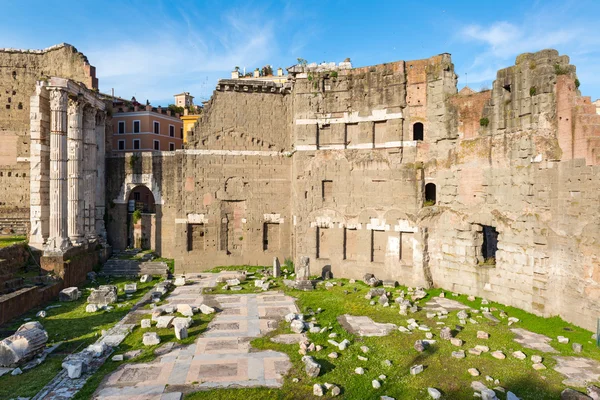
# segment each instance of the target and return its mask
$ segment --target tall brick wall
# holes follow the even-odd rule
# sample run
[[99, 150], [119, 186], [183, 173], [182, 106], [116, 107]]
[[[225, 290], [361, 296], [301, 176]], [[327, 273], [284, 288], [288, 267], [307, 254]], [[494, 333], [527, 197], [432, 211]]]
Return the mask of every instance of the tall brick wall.
[[55, 76], [72, 79], [85, 84], [89, 89], [98, 89], [98, 84], [94, 67], [90, 65], [86, 57], [72, 46], [64, 44], [41, 50], [0, 49], [0, 185], [4, 190], [0, 191], [0, 227], [20, 233], [27, 228], [29, 216], [29, 157], [30, 147], [29, 134], [30, 112], [30, 97], [34, 94], [36, 81]]

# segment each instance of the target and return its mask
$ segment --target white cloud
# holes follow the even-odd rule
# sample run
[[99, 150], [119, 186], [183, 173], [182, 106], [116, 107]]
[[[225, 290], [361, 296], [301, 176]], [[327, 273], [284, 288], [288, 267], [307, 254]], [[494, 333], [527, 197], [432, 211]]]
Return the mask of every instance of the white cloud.
[[147, 98], [153, 102], [169, 102], [171, 93], [204, 89], [205, 93], [194, 93], [197, 97], [209, 95], [213, 88], [203, 84], [205, 77], [219, 72], [222, 77], [236, 66], [252, 68], [259, 67], [267, 63], [277, 47], [272, 22], [260, 15], [249, 15], [236, 11], [222, 15], [219, 25], [203, 25], [187, 12], [180, 11], [180, 20], [162, 19], [161, 26], [156, 26], [149, 32], [134, 39], [116, 35], [117, 40], [102, 42], [102, 47], [93, 47], [85, 52], [91, 63], [96, 66], [101, 90], [108, 93], [114, 87], [117, 94], [128, 97], [136, 93], [141, 97]]

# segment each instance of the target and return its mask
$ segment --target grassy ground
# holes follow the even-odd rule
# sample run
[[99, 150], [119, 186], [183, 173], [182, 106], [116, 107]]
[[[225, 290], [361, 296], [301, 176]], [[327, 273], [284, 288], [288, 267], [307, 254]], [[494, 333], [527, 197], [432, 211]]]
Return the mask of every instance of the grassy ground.
[[82, 289], [82, 296], [79, 300], [72, 302], [55, 302], [44, 305], [60, 305], [61, 307], [47, 310], [47, 317], [42, 319], [35, 318], [36, 313], [43, 308], [36, 308], [16, 319], [0, 327], [4, 335], [0, 335], [0, 339], [11, 334], [24, 322], [24, 318], [29, 318], [40, 321], [49, 334], [49, 344], [63, 341], [62, 345], [51, 354], [44, 363], [18, 376], [7, 375], [0, 377], [0, 398], [2, 399], [20, 396], [25, 397], [33, 396], [40, 390], [60, 371], [62, 360], [67, 354], [81, 350], [98, 339], [102, 331], [110, 328], [127, 314], [133, 306], [157, 281], [146, 283], [138, 283], [138, 290], [131, 298], [126, 299], [122, 291], [124, 284], [131, 281], [124, 279], [115, 279], [110, 281], [100, 278], [99, 284], [109, 283], [117, 285], [119, 289], [119, 297], [123, 299], [118, 304], [124, 305], [118, 308], [115, 303], [113, 311], [101, 311], [93, 314], [85, 312], [86, 300], [89, 293], [86, 289], [93, 286], [87, 286]]
[[2, 248], [10, 246], [14, 244], [21, 243], [26, 241], [26, 236], [21, 236], [16, 235], [12, 236], [0, 236], [0, 248]]
[[[362, 283], [349, 284], [347, 280], [336, 280], [345, 284], [328, 290], [321, 286], [313, 292], [302, 292], [289, 289], [278, 280], [276, 287], [297, 298], [299, 309], [307, 315], [320, 307], [324, 310], [315, 316], [317, 325], [333, 328], [324, 334], [308, 334], [311, 341], [323, 346], [323, 350], [311, 354], [322, 366], [319, 377], [312, 379], [305, 375], [297, 345], [274, 344], [268, 338], [281, 333], [289, 333], [288, 324], [282, 323], [280, 327], [266, 337], [255, 339], [251, 344], [258, 349], [270, 349], [287, 353], [293, 364], [282, 389], [276, 390], [263, 388], [215, 390], [189, 394], [185, 399], [295, 399], [314, 398], [311, 387], [315, 383], [335, 383], [342, 388], [342, 399], [377, 399], [384, 394], [399, 399], [428, 399], [427, 387], [435, 387], [442, 391], [444, 399], [464, 399], [474, 397], [470, 382], [479, 380], [491, 387], [498, 386], [485, 380], [486, 375], [499, 380], [502, 387], [512, 391], [524, 400], [557, 399], [565, 387], [561, 382], [565, 378], [551, 368], [556, 364], [550, 355], [524, 348], [514, 341], [506, 320], [495, 323], [472, 313], [478, 325], [468, 324], [456, 335], [466, 343], [461, 347], [465, 351], [479, 343], [489, 346], [491, 352], [476, 356], [467, 354], [465, 359], [451, 358], [451, 352], [459, 349], [448, 342], [439, 340], [436, 319], [426, 319], [426, 310], [407, 316], [398, 315], [398, 307], [371, 306], [364, 296], [370, 288]], [[491, 302], [487, 307], [495, 307], [521, 320], [514, 327], [520, 327], [555, 338], [559, 335], [568, 336], [572, 342], [582, 343], [585, 350], [580, 354], [573, 354], [570, 344], [559, 344], [554, 339], [551, 344], [562, 354], [587, 357], [600, 360], [600, 351], [591, 340], [591, 333], [557, 318], [541, 318], [518, 309]], [[425, 332], [406, 334], [396, 331], [385, 337], [359, 337], [346, 332], [337, 321], [338, 315], [367, 315], [377, 322], [389, 322], [406, 326], [406, 319], [415, 318], [417, 322], [431, 327], [437, 344], [420, 354], [412, 348], [416, 339], [425, 339]], [[353, 343], [344, 351], [339, 351], [327, 342], [327, 334], [336, 332], [338, 342], [346, 338]], [[533, 371], [530, 355], [541, 354], [548, 369], [541, 371]], [[455, 297], [446, 292], [447, 296], [478, 310], [481, 306], [481, 299], [471, 302], [464, 296]], [[423, 363], [425, 371], [415, 377], [409, 374], [410, 366]], [[387, 376], [380, 389], [372, 389], [371, 381], [382, 374]], [[253, 281], [241, 284], [243, 291], [230, 293], [256, 293]], [[454, 311], [444, 323], [453, 328], [459, 322]], [[516, 360], [510, 353], [520, 349], [528, 356], [526, 360]], [[504, 360], [495, 360], [490, 353], [500, 349], [508, 357]], [[490, 340], [476, 339], [478, 329], [490, 333]], [[477, 368], [482, 375], [474, 379], [467, 372], [468, 368]], [[439, 295], [440, 290], [430, 290], [427, 298], [420, 301], [423, 305], [428, 298]], [[356, 375], [353, 370], [359, 366], [365, 368], [365, 375]], [[334, 350], [341, 356], [334, 360], [326, 356]], [[383, 366], [383, 360], [392, 360], [393, 367]], [[366, 355], [360, 349], [363, 344], [371, 349]], [[367, 356], [368, 361], [358, 361], [358, 355]], [[294, 377], [299, 378], [298, 384], [291, 381]], [[223, 292], [219, 287], [214, 293]], [[506, 399], [500, 392], [499, 399]]]

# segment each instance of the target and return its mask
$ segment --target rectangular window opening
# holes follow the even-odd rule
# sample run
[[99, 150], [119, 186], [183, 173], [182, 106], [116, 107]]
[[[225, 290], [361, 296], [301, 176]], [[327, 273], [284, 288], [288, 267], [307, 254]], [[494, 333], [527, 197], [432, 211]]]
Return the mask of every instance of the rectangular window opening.
[[175, 151], [175, 144], [173, 143], [169, 143], [169, 151]]
[[160, 123], [155, 121], [154, 120], [153, 127], [154, 130], [153, 130], [155, 134], [160, 134]]
[[175, 127], [173, 125], [169, 125], [169, 133], [170, 137], [174, 137], [175, 133]]
[[133, 142], [133, 149], [135, 150], [139, 150], [140, 148], [140, 139], [134, 139]]
[[121, 150], [125, 150], [125, 140], [119, 140], [118, 143], [118, 149]]
[[140, 133], [140, 121], [138, 120], [134, 121], [133, 122], [133, 133]]
[[201, 224], [188, 224], [188, 251], [199, 250], [204, 250], [205, 242], [205, 233], [204, 224], [200, 223]]
[[498, 246], [498, 233], [495, 227], [484, 225], [483, 224], [482, 229], [483, 242], [481, 250], [484, 265], [496, 265], [496, 254]]
[[160, 142], [158, 140], [154, 140], [154, 150], [159, 151], [160, 149]]
[[125, 126], [125, 121], [119, 121], [118, 124], [118, 133], [120, 134], [124, 134], [125, 132], [126, 124]]
[[279, 224], [273, 223], [263, 223], [263, 251], [275, 251], [279, 250], [280, 246], [280, 238], [279, 232], [280, 228]]

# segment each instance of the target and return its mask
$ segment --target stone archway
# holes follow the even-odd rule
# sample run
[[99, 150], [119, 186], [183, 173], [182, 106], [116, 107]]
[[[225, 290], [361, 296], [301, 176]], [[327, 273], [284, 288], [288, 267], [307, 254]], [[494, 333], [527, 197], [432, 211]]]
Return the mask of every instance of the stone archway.
[[128, 247], [139, 248], [143, 250], [155, 249], [156, 237], [156, 206], [154, 194], [148, 187], [142, 184], [134, 187], [130, 190], [127, 199], [127, 219]]

